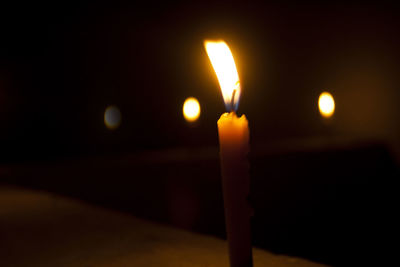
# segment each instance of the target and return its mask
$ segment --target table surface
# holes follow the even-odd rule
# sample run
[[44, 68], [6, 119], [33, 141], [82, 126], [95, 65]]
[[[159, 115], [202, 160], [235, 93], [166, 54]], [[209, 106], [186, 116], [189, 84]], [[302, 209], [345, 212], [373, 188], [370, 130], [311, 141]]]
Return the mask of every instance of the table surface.
[[[48, 193], [7, 186], [0, 186], [0, 252], [1, 266], [53, 266], [150, 266], [228, 266], [227, 242], [211, 236], [201, 235], [139, 219], [131, 215], [94, 206], [75, 200]], [[281, 255], [277, 255], [261, 249], [253, 248], [254, 266], [300, 266], [314, 267], [325, 266], [302, 259]]]

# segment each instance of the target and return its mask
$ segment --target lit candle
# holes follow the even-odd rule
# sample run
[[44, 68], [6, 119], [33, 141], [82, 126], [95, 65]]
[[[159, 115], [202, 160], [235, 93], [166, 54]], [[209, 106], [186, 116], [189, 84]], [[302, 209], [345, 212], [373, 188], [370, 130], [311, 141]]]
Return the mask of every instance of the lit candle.
[[219, 136], [221, 169], [224, 201], [225, 213], [225, 219], [229, 249], [230, 266], [235, 267], [243, 267], [252, 266], [252, 257], [250, 224], [250, 207], [247, 200], [250, 186], [249, 167], [247, 156], [249, 149], [249, 135], [248, 122], [245, 116], [237, 117], [236, 112], [238, 105], [241, 92], [240, 81], [232, 54], [227, 44], [223, 41], [205, 41], [205, 47], [213, 67], [217, 75], [226, 107], [228, 111], [221, 116], [217, 123]]

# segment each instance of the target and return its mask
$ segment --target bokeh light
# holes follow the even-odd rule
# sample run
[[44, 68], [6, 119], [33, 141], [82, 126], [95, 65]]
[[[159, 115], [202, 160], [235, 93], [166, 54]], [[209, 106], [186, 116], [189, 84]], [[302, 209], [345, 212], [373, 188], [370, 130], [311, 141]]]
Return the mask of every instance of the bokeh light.
[[321, 115], [326, 118], [330, 118], [334, 113], [335, 109], [335, 104], [333, 96], [328, 92], [323, 92], [319, 97], [318, 104]]
[[190, 122], [194, 122], [195, 121], [199, 118], [200, 114], [200, 105], [197, 99], [193, 97], [190, 97], [186, 99], [183, 106], [183, 114], [185, 119]]
[[121, 113], [118, 107], [113, 105], [106, 107], [106, 109], [104, 115], [104, 120], [105, 126], [109, 129], [113, 130], [119, 127], [119, 126], [121, 122]]

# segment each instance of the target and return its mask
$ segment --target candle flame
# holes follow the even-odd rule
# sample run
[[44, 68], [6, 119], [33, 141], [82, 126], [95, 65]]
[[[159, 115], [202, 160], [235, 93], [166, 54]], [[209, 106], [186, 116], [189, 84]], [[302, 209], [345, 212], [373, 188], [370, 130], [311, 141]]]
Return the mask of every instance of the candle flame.
[[205, 48], [218, 79], [222, 93], [225, 104], [228, 111], [236, 111], [238, 106], [241, 90], [240, 82], [234, 59], [232, 53], [225, 41], [210, 41], [206, 40], [204, 43]]

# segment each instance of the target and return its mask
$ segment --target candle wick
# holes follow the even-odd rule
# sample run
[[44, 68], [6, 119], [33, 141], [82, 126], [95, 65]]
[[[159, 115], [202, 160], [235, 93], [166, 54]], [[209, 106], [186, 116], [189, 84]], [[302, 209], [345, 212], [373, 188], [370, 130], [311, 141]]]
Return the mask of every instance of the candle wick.
[[236, 92], [236, 89], [234, 89], [232, 93], [231, 102], [231, 107], [230, 105], [231, 109], [230, 111], [233, 112], [234, 110], [234, 100]]

